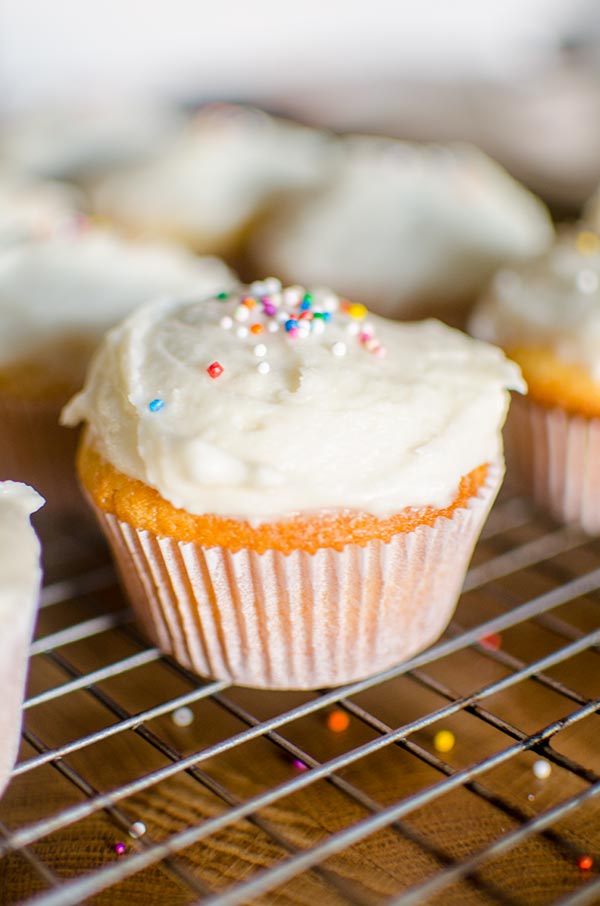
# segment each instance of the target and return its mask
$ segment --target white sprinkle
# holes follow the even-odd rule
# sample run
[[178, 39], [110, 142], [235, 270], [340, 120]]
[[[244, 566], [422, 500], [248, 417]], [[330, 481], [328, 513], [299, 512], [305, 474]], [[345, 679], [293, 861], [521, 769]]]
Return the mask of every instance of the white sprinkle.
[[129, 830], [129, 834], [132, 838], [136, 839], [142, 837], [146, 833], [147, 829], [144, 823], [140, 821], [134, 822]]
[[281, 281], [274, 277], [268, 277], [262, 282], [265, 288], [265, 292], [264, 294], [272, 296], [272, 295], [281, 291], [282, 287]]
[[281, 311], [278, 311], [275, 317], [278, 322], [282, 323], [286, 322], [289, 318], [289, 313], [283, 310], [279, 310]]
[[262, 296], [268, 294], [267, 285], [267, 281], [255, 281], [249, 285], [249, 294], [253, 296]]
[[356, 321], [352, 321], [346, 326], [347, 333], [352, 336], [356, 336], [361, 330], [360, 324]]
[[270, 364], [266, 361], [262, 361], [257, 365], [257, 370], [260, 374], [265, 375], [270, 372]]
[[239, 305], [235, 310], [234, 316], [236, 321], [241, 322], [247, 321], [250, 315], [250, 312], [247, 306], [243, 305]]
[[595, 292], [598, 288], [598, 283], [599, 283], [597, 274], [593, 271], [589, 269], [585, 269], [578, 272], [576, 279], [576, 284], [579, 291], [583, 293], [588, 294]]
[[267, 324], [267, 329], [269, 332], [274, 333], [278, 331], [279, 329], [279, 324], [274, 320], [269, 320]]
[[244, 326], [239, 326], [236, 331], [236, 335], [239, 339], [243, 339], [247, 337], [249, 332], [248, 333], [248, 329]]
[[365, 341], [364, 345], [367, 350], [371, 352], [375, 351], [379, 347], [379, 343], [375, 338], [371, 337], [371, 338]]
[[310, 322], [308, 320], [298, 321], [298, 336], [301, 338], [307, 337], [310, 334], [311, 330]]
[[288, 306], [292, 306], [298, 303], [304, 297], [304, 289], [299, 286], [290, 286], [283, 290], [282, 295], [283, 303]]
[[338, 341], [332, 345], [331, 350], [333, 354], [337, 357], [341, 357], [345, 356], [347, 349], [346, 344], [340, 341]]
[[370, 336], [374, 336], [375, 332], [375, 328], [372, 322], [368, 321], [364, 321], [360, 327], [360, 332], [364, 334], [368, 334]]
[[222, 317], [220, 321], [220, 325], [223, 329], [228, 330], [233, 326], [233, 319], [227, 315]]
[[539, 759], [534, 762], [532, 770], [534, 774], [537, 779], [543, 780], [547, 779], [550, 775], [552, 770], [551, 764], [547, 761], [543, 759]]
[[173, 711], [171, 716], [174, 723], [179, 727], [189, 727], [194, 721], [194, 713], [189, 707], [183, 706]]
[[267, 353], [267, 349], [266, 345], [262, 343], [259, 343], [254, 346], [254, 352], [255, 356], [260, 358], [264, 357]]
[[312, 326], [312, 332], [316, 334], [320, 334], [324, 332], [325, 328], [325, 322], [321, 318], [315, 319], [311, 322]]

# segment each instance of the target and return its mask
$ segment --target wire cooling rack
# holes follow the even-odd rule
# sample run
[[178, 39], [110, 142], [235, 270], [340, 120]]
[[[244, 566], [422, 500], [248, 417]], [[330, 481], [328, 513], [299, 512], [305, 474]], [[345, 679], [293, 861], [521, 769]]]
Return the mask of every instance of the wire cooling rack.
[[148, 645], [133, 620], [102, 545], [91, 536], [46, 529], [46, 583], [32, 655], [20, 757], [0, 807], [0, 902], [55, 906], [71, 904], [245, 904], [461, 904], [588, 904], [600, 902], [600, 542], [535, 516], [524, 500], [506, 493], [495, 507], [477, 549], [453, 623], [437, 645], [400, 666], [344, 688], [297, 693], [252, 691], [200, 679]]

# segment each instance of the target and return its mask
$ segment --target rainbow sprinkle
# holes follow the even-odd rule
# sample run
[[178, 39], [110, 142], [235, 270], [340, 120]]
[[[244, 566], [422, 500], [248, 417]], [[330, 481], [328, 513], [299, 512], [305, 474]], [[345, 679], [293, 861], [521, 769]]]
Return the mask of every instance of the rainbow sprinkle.
[[163, 399], [159, 398], [155, 398], [148, 404], [148, 408], [152, 413], [157, 412], [164, 408], [165, 403]]

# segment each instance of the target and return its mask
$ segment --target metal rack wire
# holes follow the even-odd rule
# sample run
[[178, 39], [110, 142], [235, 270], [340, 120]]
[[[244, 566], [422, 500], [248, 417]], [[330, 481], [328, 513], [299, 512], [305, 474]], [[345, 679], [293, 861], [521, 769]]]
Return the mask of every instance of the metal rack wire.
[[[600, 697], [600, 544], [571, 528], [558, 528], [531, 513], [526, 502], [507, 493], [495, 508], [477, 550], [455, 619], [440, 642], [408, 662], [345, 688], [307, 693], [274, 693], [240, 690], [194, 676], [146, 642], [133, 622], [102, 547], [52, 532], [38, 635], [34, 640], [21, 755], [0, 810], [0, 902], [58, 906], [83, 902], [229, 905], [245, 903], [394, 904], [590, 904], [600, 901], [600, 758], [595, 744]], [[348, 730], [334, 734], [325, 720], [334, 708], [349, 717]], [[435, 745], [435, 731], [450, 728], [455, 744], [447, 753]], [[539, 780], [531, 770], [536, 758], [551, 766], [551, 776]]]

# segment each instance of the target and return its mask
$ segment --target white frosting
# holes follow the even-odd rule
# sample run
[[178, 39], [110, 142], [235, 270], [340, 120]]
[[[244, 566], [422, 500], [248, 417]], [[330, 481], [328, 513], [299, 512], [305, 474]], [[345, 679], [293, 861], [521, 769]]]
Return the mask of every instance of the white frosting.
[[322, 133], [271, 117], [261, 111], [223, 105], [200, 112], [171, 144], [158, 155], [137, 167], [116, 171], [99, 184], [94, 196], [97, 211], [133, 226], [158, 232], [179, 232], [206, 242], [219, 244], [244, 227], [280, 192], [314, 187], [322, 181], [331, 164], [335, 146], [329, 137]]
[[235, 282], [235, 275], [217, 258], [199, 258], [180, 248], [164, 244], [128, 242], [109, 232], [84, 227], [79, 233], [57, 236], [44, 240], [17, 243], [0, 249], [0, 362], [7, 363], [20, 360], [66, 337], [74, 337], [95, 346], [105, 331], [139, 305], [155, 295], [174, 294], [200, 296], [209, 295]]
[[517, 345], [530, 345], [549, 348], [560, 358], [583, 366], [596, 380], [600, 380], [600, 237], [584, 229], [564, 232], [547, 254], [535, 261], [518, 268], [499, 272], [486, 295], [472, 314], [470, 329], [477, 336], [498, 343], [508, 349]]
[[[268, 318], [259, 303], [251, 312], [237, 305], [241, 296], [193, 304], [169, 300], [146, 305], [107, 335], [91, 366], [85, 386], [62, 413], [65, 425], [88, 420], [93, 445], [120, 471], [151, 486], [175, 506], [193, 513], [229, 514], [258, 521], [299, 512], [350, 508], [383, 516], [413, 505], [447, 506], [454, 497], [461, 477], [479, 465], [495, 460], [501, 452], [500, 430], [509, 403], [506, 388], [524, 389], [519, 370], [499, 350], [434, 321], [403, 325], [372, 316], [366, 323], [336, 309], [338, 298], [327, 290], [313, 290], [313, 311], [332, 309], [331, 321], [293, 338], [283, 324], [303, 294], [292, 289], [280, 294], [273, 280], [249, 288], [259, 300], [269, 288], [279, 308]], [[224, 373], [213, 379], [207, 373], [208, 365], [220, 362]], [[255, 322], [266, 328], [257, 336], [247, 330]], [[385, 356], [377, 353], [380, 343], [388, 350]], [[376, 336], [361, 340], [358, 331]], [[163, 407], [152, 411], [155, 400]]]
[[10, 631], [10, 622], [20, 618], [22, 609], [27, 609], [30, 624], [32, 620], [32, 610], [36, 601], [41, 578], [40, 555], [40, 544], [28, 518], [44, 504], [43, 498], [33, 489], [27, 485], [12, 481], [2, 481], [0, 488], [0, 636]]
[[156, 153], [157, 149], [172, 136], [181, 124], [182, 115], [172, 108], [143, 101], [139, 99], [78, 107], [56, 107], [34, 110], [9, 119], [1, 124], [0, 160], [25, 173], [50, 178], [79, 178]]
[[39, 181], [22, 177], [8, 171], [0, 171], [0, 246], [28, 238], [45, 237], [70, 228], [82, 207], [82, 200], [78, 191], [74, 188], [58, 182]]
[[552, 240], [553, 228], [544, 205], [509, 176], [499, 165], [471, 146], [419, 146], [386, 139], [352, 136], [342, 141], [343, 155], [334, 177], [324, 190], [284, 206], [254, 239], [251, 249], [261, 268], [284, 275], [285, 279], [330, 285], [353, 298], [359, 298], [383, 314], [396, 315], [420, 302], [466, 300], [477, 292], [500, 264], [528, 258], [543, 251]]
[[33, 630], [41, 581], [40, 544], [28, 518], [44, 503], [43, 498], [27, 485], [10, 481], [0, 482], [0, 687], [2, 691], [2, 705], [0, 709], [0, 795], [3, 790], [18, 749], [21, 707], [28, 659], [28, 649]]

